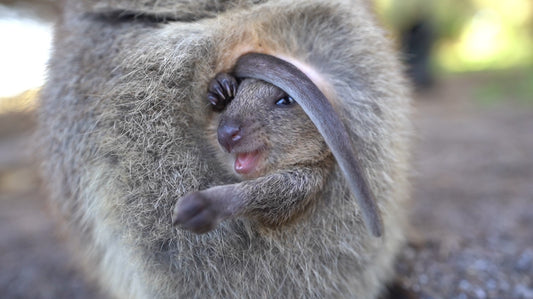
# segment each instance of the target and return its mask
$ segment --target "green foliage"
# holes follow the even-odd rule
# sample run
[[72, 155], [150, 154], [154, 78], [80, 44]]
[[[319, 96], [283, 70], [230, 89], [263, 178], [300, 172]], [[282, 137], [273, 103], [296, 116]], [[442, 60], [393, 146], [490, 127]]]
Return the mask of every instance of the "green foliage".
[[507, 101], [512, 101], [521, 103], [527, 105], [533, 105], [533, 67], [531, 67], [526, 70], [509, 70], [490, 79], [482, 85], [474, 89], [473, 98], [482, 105], [493, 105], [503, 103]]

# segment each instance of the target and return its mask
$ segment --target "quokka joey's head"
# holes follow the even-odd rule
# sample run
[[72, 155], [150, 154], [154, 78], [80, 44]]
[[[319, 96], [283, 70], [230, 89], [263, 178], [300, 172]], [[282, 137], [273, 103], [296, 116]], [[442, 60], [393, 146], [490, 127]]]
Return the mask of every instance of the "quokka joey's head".
[[[315, 81], [327, 89], [327, 81], [313, 68], [304, 64], [300, 68], [288, 61], [272, 55], [257, 53], [248, 53], [238, 58], [232, 73], [239, 78], [251, 78], [264, 81], [272, 85], [258, 81], [250, 81], [251, 86], [243, 85], [239, 99], [233, 103], [236, 108], [228, 108], [226, 119], [241, 119], [239, 123], [252, 122], [229, 135], [232, 142], [237, 144], [249, 136], [255, 136], [248, 142], [255, 145], [247, 149], [235, 146], [229, 150], [235, 152], [235, 168], [241, 173], [253, 176], [271, 168], [320, 160], [324, 152], [331, 152], [361, 210], [365, 224], [372, 235], [379, 238], [383, 233], [383, 223], [380, 212], [362, 166], [351, 143], [352, 137], [345, 126], [346, 121], [339, 116], [329, 100], [316, 84]], [[209, 91], [208, 98], [215, 107], [224, 107], [235, 94], [237, 84], [230, 84], [230, 80], [220, 77]], [[274, 85], [282, 89], [299, 102], [298, 108], [291, 107], [292, 101], [276, 94]], [[244, 132], [243, 128], [264, 126], [255, 130], [266, 132], [256, 134], [254, 129], [249, 133], [234, 134], [238, 131]], [[253, 148], [262, 149], [256, 152]], [[218, 94], [222, 97], [211, 96]]]
[[278, 87], [264, 81], [253, 79], [244, 79], [239, 85], [234, 98], [226, 106], [221, 112], [218, 119], [217, 138], [220, 145], [233, 163], [233, 168], [235, 172], [244, 178], [255, 178], [277, 169], [303, 163], [307, 163], [323, 159], [330, 153], [324, 140], [311, 120], [294, 99]]

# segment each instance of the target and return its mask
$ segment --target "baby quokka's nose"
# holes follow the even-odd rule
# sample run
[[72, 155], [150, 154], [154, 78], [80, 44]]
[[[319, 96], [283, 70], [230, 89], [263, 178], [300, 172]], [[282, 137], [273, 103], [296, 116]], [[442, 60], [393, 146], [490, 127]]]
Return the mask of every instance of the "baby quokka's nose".
[[218, 139], [219, 144], [225, 148], [229, 152], [231, 152], [232, 148], [239, 143], [242, 138], [241, 131], [241, 126], [240, 122], [233, 120], [225, 120], [220, 123], [217, 131]]

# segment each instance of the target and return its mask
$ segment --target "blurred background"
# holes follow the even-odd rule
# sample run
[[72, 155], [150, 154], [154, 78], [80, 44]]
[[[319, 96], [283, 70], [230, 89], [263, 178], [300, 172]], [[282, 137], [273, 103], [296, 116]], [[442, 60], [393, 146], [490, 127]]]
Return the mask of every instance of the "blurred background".
[[[533, 0], [375, 0], [377, 16], [395, 42], [406, 65], [406, 74], [414, 85], [415, 111], [413, 116], [416, 132], [413, 154], [413, 200], [410, 217], [413, 228], [409, 233], [409, 244], [402, 254], [397, 265], [398, 278], [393, 294], [411, 298], [533, 298]], [[60, 12], [54, 0], [0, 0], [0, 298], [95, 298], [100, 296], [78, 273], [68, 261], [68, 253], [54, 229], [54, 222], [46, 211], [46, 204], [37, 173], [37, 166], [31, 154], [31, 139], [39, 90], [46, 78], [46, 62], [50, 54], [53, 24]]]

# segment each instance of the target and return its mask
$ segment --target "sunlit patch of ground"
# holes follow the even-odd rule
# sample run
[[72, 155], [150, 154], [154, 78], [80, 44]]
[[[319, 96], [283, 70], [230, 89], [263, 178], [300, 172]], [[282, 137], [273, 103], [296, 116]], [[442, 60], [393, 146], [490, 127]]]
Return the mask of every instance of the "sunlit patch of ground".
[[25, 112], [30, 113], [35, 110], [37, 99], [41, 88], [35, 88], [23, 92], [15, 96], [7, 97], [0, 97], [0, 114], [19, 113], [23, 113]]
[[0, 97], [12, 97], [26, 90], [36, 88], [44, 84], [46, 73], [46, 65], [50, 52], [52, 37], [52, 21], [55, 17], [55, 6], [45, 1], [6, 1], [9, 3], [0, 3], [0, 56]]

